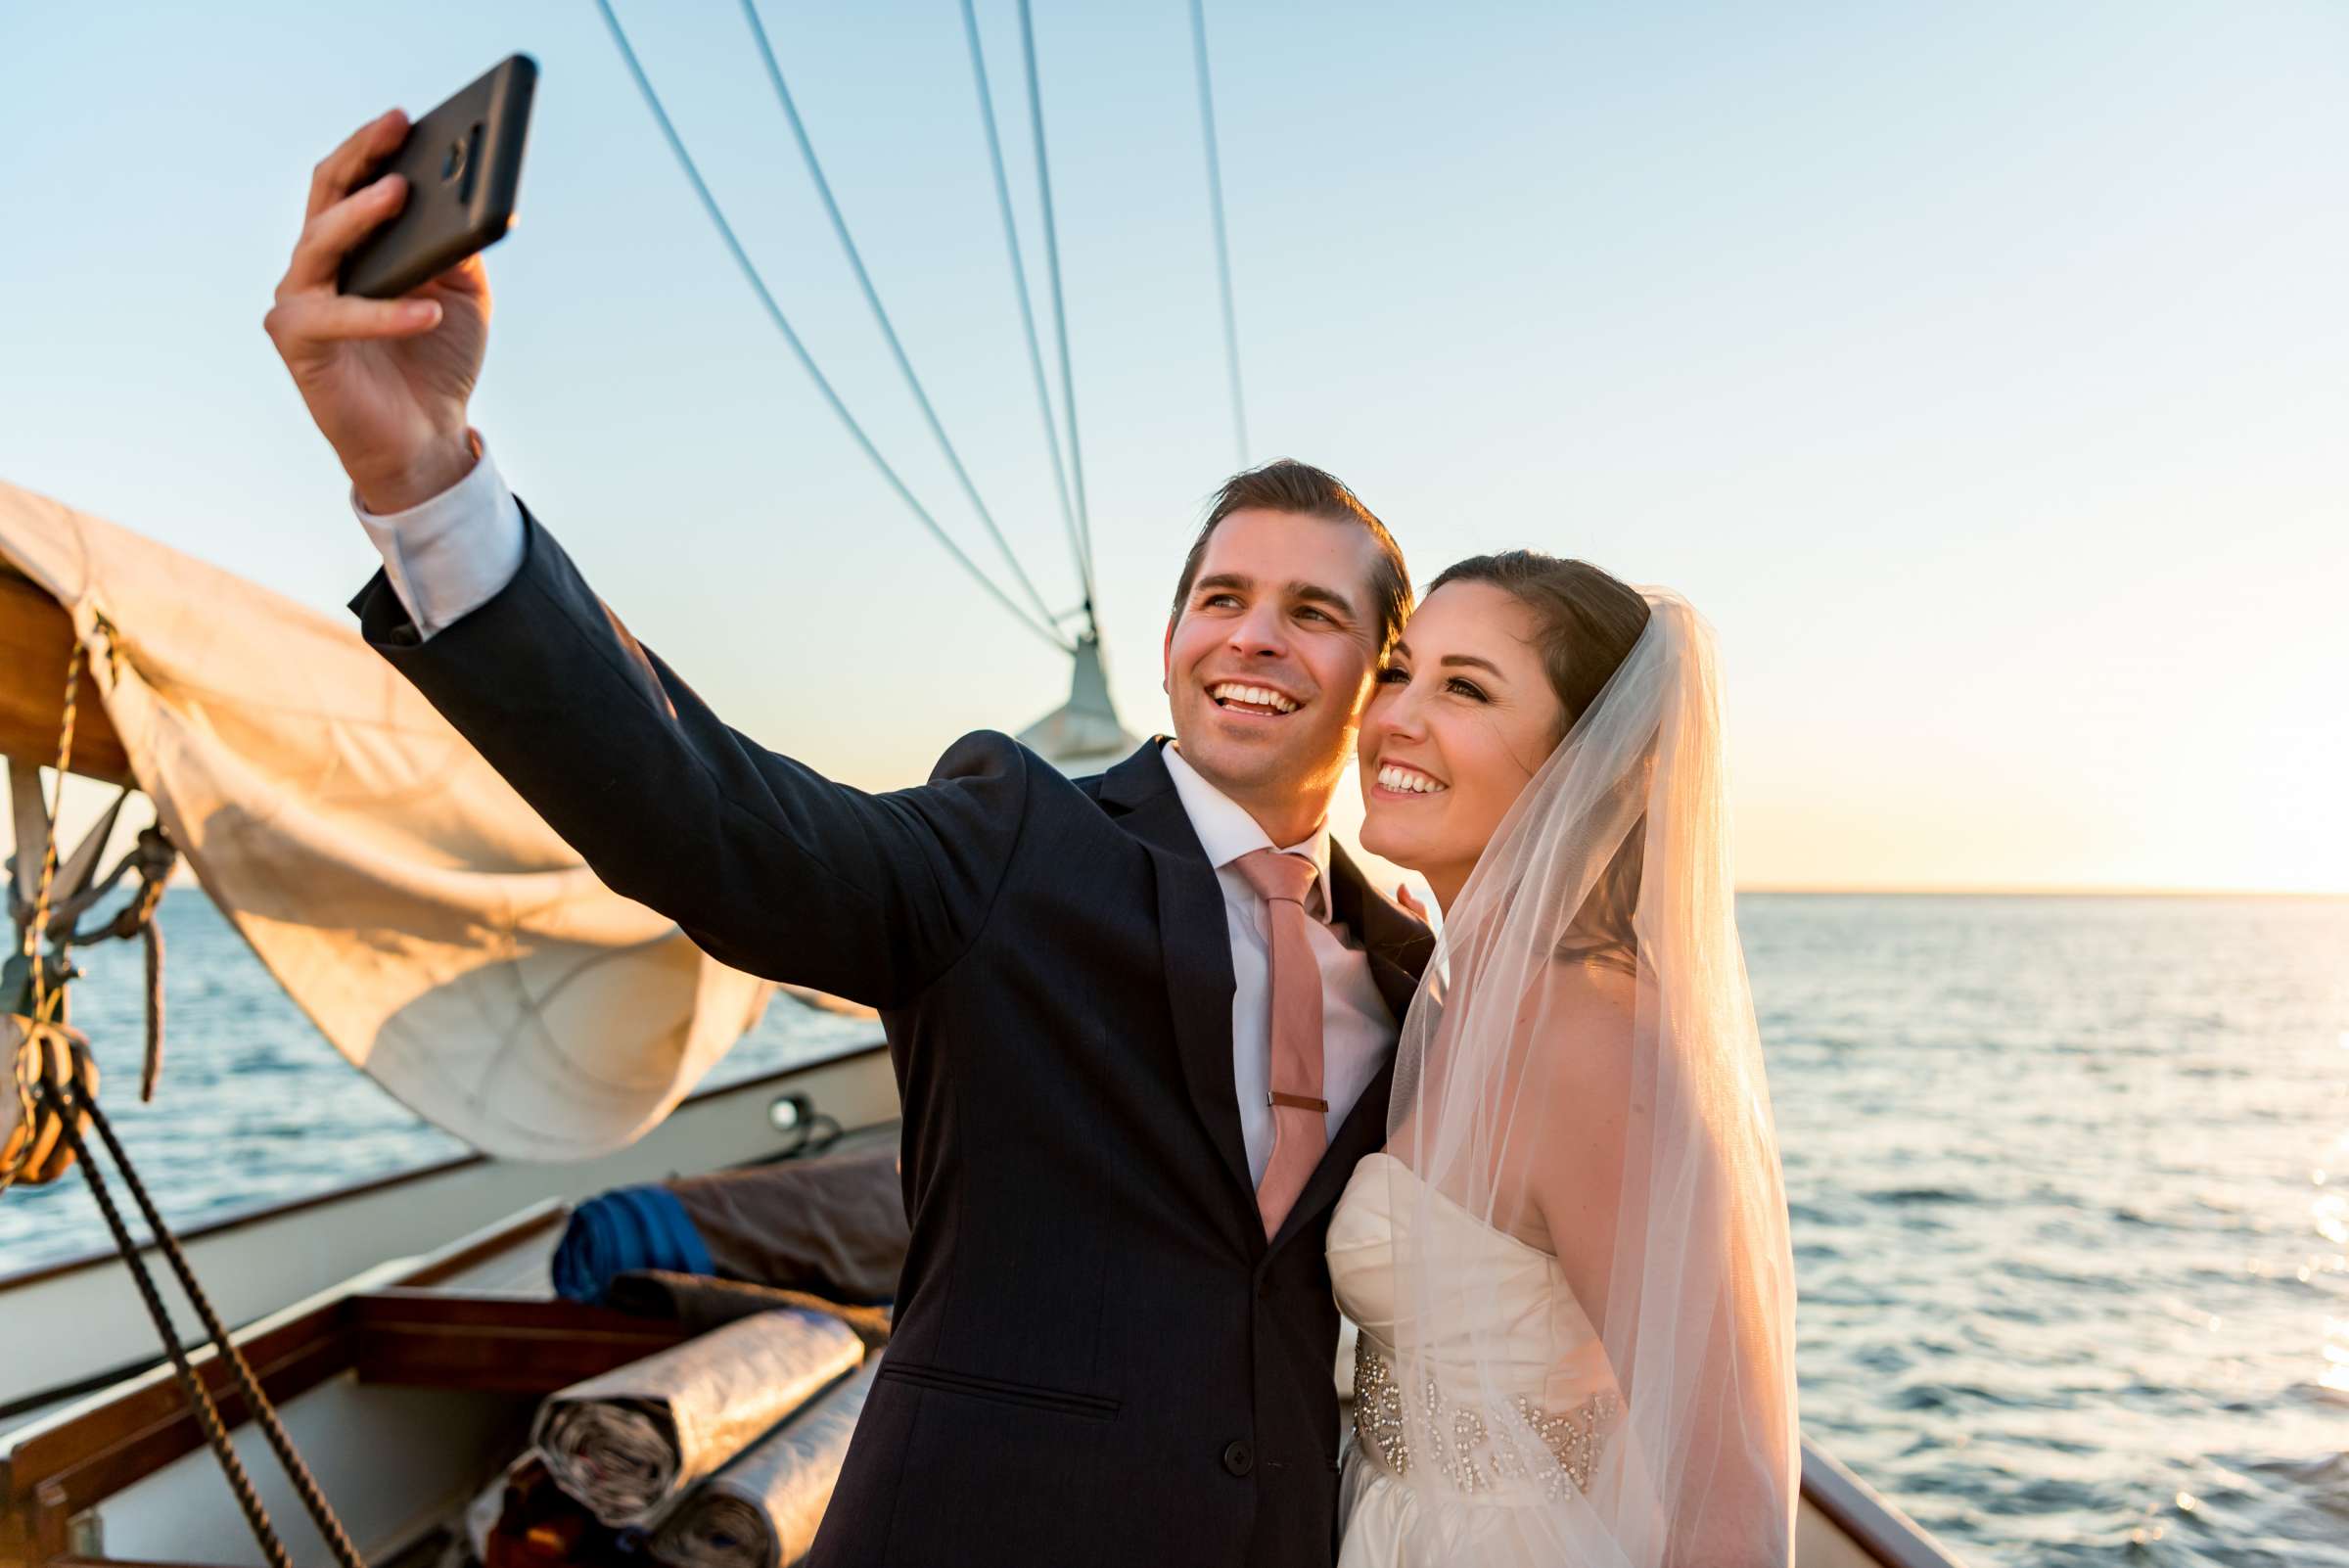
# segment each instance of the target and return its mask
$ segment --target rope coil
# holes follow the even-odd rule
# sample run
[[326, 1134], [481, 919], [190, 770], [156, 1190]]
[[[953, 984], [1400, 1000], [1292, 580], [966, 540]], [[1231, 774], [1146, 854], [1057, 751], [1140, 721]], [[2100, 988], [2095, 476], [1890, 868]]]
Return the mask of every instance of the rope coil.
[[[83, 1100], [95, 1097], [99, 1078], [83, 1038], [66, 1024], [66, 986], [75, 975], [69, 950], [107, 940], [138, 938], [142, 942], [146, 1007], [140, 1099], [153, 1102], [164, 1055], [163, 936], [155, 914], [179, 855], [160, 827], [148, 827], [109, 878], [60, 903], [49, 899], [53, 884], [45, 883], [29, 905], [11, 896], [11, 911], [25, 932], [18, 961], [26, 967], [26, 1012], [0, 1014], [0, 1045], [9, 1055], [17, 1117], [0, 1143], [0, 1192], [15, 1184], [42, 1185], [61, 1177], [74, 1163], [71, 1141], [64, 1137], [55, 1106], [43, 1100], [45, 1091], [72, 1086]], [[72, 921], [134, 870], [141, 882], [137, 893], [113, 917], [79, 928]], [[44, 861], [55, 859], [53, 841]], [[42, 952], [43, 936], [52, 944]]]
[[[75, 637], [68, 657], [57, 760], [57, 800], [42, 805], [49, 829], [42, 834], [41, 862], [33, 900], [21, 932], [20, 955], [29, 963], [29, 1014], [12, 1052], [11, 1078], [21, 1114], [0, 1160], [0, 1192], [18, 1182], [57, 1142], [55, 1130], [44, 1133], [38, 1101], [40, 1087], [55, 1068], [43, 1046], [52, 1013], [63, 1007], [64, 990], [51, 991], [41, 947], [58, 861], [55, 827], [70, 763], [80, 677], [86, 651]], [[52, 1180], [64, 1168], [59, 1166], [44, 1177]]]

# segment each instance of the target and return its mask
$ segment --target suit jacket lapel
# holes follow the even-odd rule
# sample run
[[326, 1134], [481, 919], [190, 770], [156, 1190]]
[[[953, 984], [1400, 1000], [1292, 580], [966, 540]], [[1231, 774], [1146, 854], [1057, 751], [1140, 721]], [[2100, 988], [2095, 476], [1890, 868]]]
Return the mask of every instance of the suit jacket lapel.
[[1370, 886], [1343, 850], [1333, 841], [1331, 848], [1331, 910], [1333, 918], [1345, 924], [1364, 947], [1375, 985], [1399, 1025], [1405, 1017], [1433, 948], [1434, 937], [1424, 924]]
[[1194, 1108], [1252, 1218], [1256, 1213], [1233, 1081], [1232, 1000], [1235, 988], [1222, 890], [1190, 823], [1154, 739], [1102, 777], [1100, 799], [1126, 829], [1151, 851], [1156, 874], [1159, 921], [1169, 1006], [1181, 1069]]

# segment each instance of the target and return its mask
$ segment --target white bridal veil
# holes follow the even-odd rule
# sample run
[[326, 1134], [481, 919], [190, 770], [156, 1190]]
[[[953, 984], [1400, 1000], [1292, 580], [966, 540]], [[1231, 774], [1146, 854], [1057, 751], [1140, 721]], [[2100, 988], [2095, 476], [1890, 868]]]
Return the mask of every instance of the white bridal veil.
[[[1408, 1467], [1419, 1521], [1410, 1560], [1555, 1562], [1577, 1568], [1782, 1568], [1790, 1562], [1800, 1450], [1794, 1399], [1792, 1261], [1773, 1124], [1731, 898], [1717, 677], [1711, 627], [1678, 596], [1650, 591], [1650, 621], [1625, 663], [1517, 800], [1448, 916], [1430, 976], [1402, 1029], [1388, 1147], [1420, 1179], [1399, 1184], [1397, 1393], [1411, 1452], [1447, 1460]], [[1564, 1286], [1537, 1304], [1495, 1300], [1490, 1263], [1496, 1230], [1555, 1256]], [[1531, 1342], [1552, 1347], [1542, 1364], [1528, 1366], [1528, 1313], [1545, 1314]]]

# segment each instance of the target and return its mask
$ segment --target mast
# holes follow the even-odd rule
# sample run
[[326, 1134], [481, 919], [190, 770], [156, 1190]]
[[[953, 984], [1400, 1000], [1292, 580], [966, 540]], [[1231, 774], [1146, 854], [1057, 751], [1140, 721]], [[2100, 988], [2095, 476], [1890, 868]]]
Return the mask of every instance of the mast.
[[1020, 732], [1015, 738], [1072, 778], [1100, 771], [1124, 758], [1140, 744], [1140, 739], [1124, 729], [1110, 698], [1098, 637], [1089, 630], [1080, 633], [1073, 661], [1071, 695], [1067, 703]]

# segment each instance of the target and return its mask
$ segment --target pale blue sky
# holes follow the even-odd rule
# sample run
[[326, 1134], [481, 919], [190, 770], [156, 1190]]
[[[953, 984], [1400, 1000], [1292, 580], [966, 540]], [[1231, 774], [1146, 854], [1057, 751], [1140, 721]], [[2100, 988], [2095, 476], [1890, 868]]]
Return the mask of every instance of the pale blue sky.
[[[1718, 624], [1728, 676], [1742, 879], [1751, 885], [2142, 885], [2347, 890], [2349, 421], [2349, 11], [2326, 4], [1242, 7], [1209, 4], [1254, 458], [1290, 453], [1336, 469], [1396, 528], [1422, 578], [1466, 552], [1529, 543], [1682, 590]], [[743, 728], [859, 784], [910, 783], [959, 731], [1023, 725], [1062, 699], [1066, 671], [919, 536], [790, 363], [674, 168], [589, 3], [6, 7], [0, 22], [0, 474], [330, 608], [371, 566], [339, 477], [258, 328], [316, 158], [383, 106], [422, 111], [515, 48], [543, 68], [519, 230], [490, 255], [498, 307], [477, 416], [510, 477], [633, 626]], [[1157, 639], [1182, 546], [1232, 455], [1184, 5], [1036, 4], [1113, 687], [1132, 729], [1162, 726]], [[1073, 598], [953, 2], [763, 9], [833, 184], [951, 433], [1049, 595]], [[932, 507], [982, 547], [859, 306], [732, 4], [637, 4], [621, 10], [734, 217], [815, 352]], [[1036, 258], [1012, 6], [982, 0], [994, 85]]]

